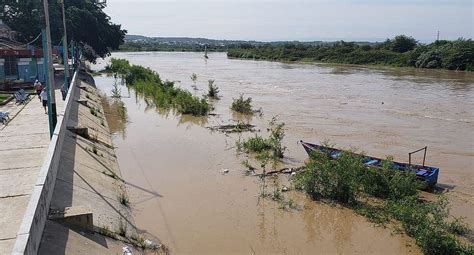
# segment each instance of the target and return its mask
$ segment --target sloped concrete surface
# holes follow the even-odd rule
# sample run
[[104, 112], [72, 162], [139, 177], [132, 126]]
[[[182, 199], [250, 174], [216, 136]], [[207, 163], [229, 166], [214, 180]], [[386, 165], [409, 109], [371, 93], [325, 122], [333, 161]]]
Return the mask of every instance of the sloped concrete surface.
[[[126, 235], [129, 239], [133, 236], [137, 236], [142, 233], [134, 225], [131, 209], [120, 202], [120, 194], [126, 194], [125, 185], [120, 172], [112, 143], [111, 137], [98, 92], [94, 86], [85, 82], [86, 78], [82, 77], [81, 82], [75, 88], [74, 99], [67, 125], [70, 128], [88, 128], [89, 137], [84, 137], [70, 130], [65, 130], [66, 134], [60, 159], [60, 163], [50, 208], [50, 212], [59, 211], [72, 207], [87, 207], [92, 211], [95, 232], [91, 232], [83, 229], [72, 229], [51, 219], [47, 221], [40, 247], [39, 254], [122, 254], [122, 247], [127, 246], [132, 249], [132, 245], [99, 234], [103, 228], [111, 234], [123, 239], [118, 234], [122, 225], [126, 228]], [[79, 104], [77, 100], [87, 101], [87, 105]], [[92, 114], [91, 109], [94, 109], [96, 113]], [[136, 250], [133, 254], [139, 254]]]

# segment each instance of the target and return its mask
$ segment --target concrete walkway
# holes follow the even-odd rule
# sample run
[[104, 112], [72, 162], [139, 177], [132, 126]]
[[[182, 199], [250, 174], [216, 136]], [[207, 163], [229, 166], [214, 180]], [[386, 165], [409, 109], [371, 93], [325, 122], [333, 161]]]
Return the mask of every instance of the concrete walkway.
[[[50, 142], [49, 138], [48, 117], [38, 99], [32, 95], [30, 100], [24, 108], [14, 108], [20, 110], [17, 114], [9, 115], [13, 119], [5, 126], [0, 126], [0, 238], [0, 254], [10, 254], [16, 241], [16, 237], [32, 192], [36, 182]], [[61, 92], [56, 90], [57, 112], [59, 113], [65, 104], [61, 99]], [[6, 109], [0, 107], [0, 111], [9, 111]]]

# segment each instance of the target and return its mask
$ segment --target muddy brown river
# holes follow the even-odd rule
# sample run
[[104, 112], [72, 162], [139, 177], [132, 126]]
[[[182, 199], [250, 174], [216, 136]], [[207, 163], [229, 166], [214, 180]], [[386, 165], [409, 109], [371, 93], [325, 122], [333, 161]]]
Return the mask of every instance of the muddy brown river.
[[[237, 154], [234, 146], [239, 134], [228, 135], [210, 131], [206, 127], [230, 123], [243, 117], [232, 114], [229, 107], [233, 99], [241, 94], [252, 97], [254, 107], [263, 109], [263, 115], [246, 119], [263, 131], [273, 115], [287, 124], [284, 144], [288, 149], [284, 160], [286, 165], [301, 166], [308, 157], [296, 141], [303, 140], [316, 143], [327, 140], [341, 147], [356, 147], [370, 155], [381, 157], [392, 155], [397, 161], [408, 161], [408, 152], [428, 145], [427, 164], [440, 167], [439, 187], [445, 189], [453, 207], [452, 214], [466, 217], [468, 223], [474, 225], [474, 101], [474, 73], [448, 71], [325, 65], [288, 64], [262, 61], [231, 60], [223, 53], [211, 53], [207, 61], [198, 53], [114, 53], [112, 57], [128, 59], [131, 63], [146, 66], [158, 72], [162, 79], [168, 79], [198, 95], [206, 94], [208, 80], [213, 79], [220, 90], [221, 99], [213, 102], [215, 115], [206, 119], [176, 115], [151, 108], [134, 91], [122, 86], [122, 99], [127, 109], [128, 121], [125, 125], [118, 125], [113, 116], [109, 118], [121, 170], [128, 187], [138, 227], [161, 239], [175, 254], [420, 254], [412, 239], [388, 229], [376, 226], [347, 209], [311, 201], [299, 192], [284, 193], [285, 197], [296, 202], [298, 209], [287, 210], [279, 209], [278, 203], [267, 199], [259, 199], [259, 179], [245, 175], [241, 162], [244, 157]], [[97, 86], [104, 92], [110, 94], [114, 79], [110, 77], [96, 77]], [[193, 83], [189, 77], [192, 73], [198, 74], [197, 91], [192, 88]], [[271, 181], [286, 185], [287, 177], [283, 176]], [[100, 70], [106, 64], [106, 60], [93, 67]], [[422, 155], [416, 155], [414, 160], [421, 163]]]

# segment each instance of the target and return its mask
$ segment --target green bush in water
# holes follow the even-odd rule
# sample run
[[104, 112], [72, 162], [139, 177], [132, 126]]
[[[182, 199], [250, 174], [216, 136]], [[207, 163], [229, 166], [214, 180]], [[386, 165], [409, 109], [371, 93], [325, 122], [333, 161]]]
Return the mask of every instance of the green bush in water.
[[375, 197], [385, 199], [400, 199], [408, 196], [412, 196], [417, 194], [419, 188], [421, 188], [421, 182], [417, 181], [416, 175], [414, 171], [409, 171], [401, 172], [392, 170], [392, 159], [391, 157], [383, 161], [380, 168], [369, 167], [359, 173], [364, 192]]
[[207, 96], [211, 98], [218, 99], [219, 97], [218, 98], [219, 89], [217, 85], [214, 85], [215, 80], [209, 80], [208, 83], [208, 92]]
[[231, 107], [232, 110], [243, 114], [252, 114], [253, 111], [251, 103], [253, 98], [249, 97], [246, 99], [243, 98], [243, 95], [240, 95], [240, 97], [236, 99], [234, 99], [232, 104]]
[[415, 239], [416, 243], [420, 247], [424, 254], [437, 254], [441, 255], [452, 254], [474, 254], [474, 245], [464, 244], [459, 241], [454, 234], [450, 233], [447, 221], [449, 214], [449, 210], [446, 198], [441, 197], [437, 202], [433, 203], [421, 201], [415, 196], [410, 196], [399, 200], [387, 200], [385, 209], [393, 218], [401, 222], [407, 234]]
[[363, 164], [364, 157], [348, 152], [343, 152], [337, 159], [333, 159], [326, 153], [315, 151], [310, 157], [305, 170], [292, 177], [292, 181], [296, 188], [304, 191], [314, 199], [335, 201], [353, 208], [358, 213], [377, 223], [384, 223], [393, 220], [400, 222], [407, 234], [415, 239], [416, 243], [425, 254], [474, 254], [474, 245], [461, 242], [458, 236], [468, 233], [470, 228], [459, 218], [451, 219], [447, 200], [441, 196], [437, 202], [424, 201], [418, 198], [418, 188], [420, 184], [413, 172], [401, 172], [390, 170], [390, 159], [383, 162], [381, 168], [368, 167]]
[[151, 69], [135, 65], [130, 65], [127, 60], [117, 59], [113, 59], [109, 69], [119, 71], [125, 74], [125, 78], [127, 85], [133, 87], [137, 93], [153, 100], [156, 107], [167, 109], [174, 108], [178, 112], [184, 114], [191, 114], [195, 116], [203, 116], [208, 114], [211, 109], [208, 103], [205, 99], [199, 98], [187, 91], [179, 88], [174, 87], [174, 83], [169, 81], [162, 81], [158, 74]]
[[246, 153], [258, 153], [268, 152], [270, 158], [276, 159], [283, 158], [286, 147], [281, 144], [285, 134], [284, 131], [284, 123], [279, 123], [277, 118], [273, 117], [269, 124], [267, 130], [269, 133], [269, 138], [263, 138], [262, 136], [255, 134], [255, 136], [242, 141], [237, 142], [237, 148], [242, 151]]
[[357, 192], [361, 189], [361, 184], [359, 181], [360, 171], [365, 170], [361, 157], [355, 155], [347, 152], [342, 153], [337, 160], [332, 160], [327, 154], [316, 151], [312, 153], [310, 161], [306, 165], [305, 171], [299, 173], [292, 179], [296, 188], [304, 190], [308, 194], [314, 199], [319, 200], [332, 200], [346, 204], [356, 204]]

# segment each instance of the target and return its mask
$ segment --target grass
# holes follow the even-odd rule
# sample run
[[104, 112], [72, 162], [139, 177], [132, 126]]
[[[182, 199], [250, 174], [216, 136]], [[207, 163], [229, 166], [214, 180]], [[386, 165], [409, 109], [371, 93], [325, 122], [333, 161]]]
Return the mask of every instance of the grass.
[[401, 225], [404, 232], [415, 239], [416, 243], [425, 254], [473, 254], [474, 248], [473, 244], [464, 244], [458, 239], [459, 235], [467, 234], [469, 228], [461, 219], [457, 218], [452, 219], [449, 215], [449, 209], [446, 198], [440, 196], [438, 202], [429, 202], [419, 199], [418, 190], [420, 183], [413, 172], [396, 172], [390, 169], [390, 160], [386, 160], [381, 169], [369, 168], [363, 164], [363, 157], [349, 152], [344, 153], [335, 161], [328, 155], [321, 152], [315, 152], [310, 157], [305, 170], [294, 175], [291, 180], [295, 188], [302, 190], [315, 200], [337, 202], [355, 210], [359, 214], [364, 216], [374, 223], [383, 224], [394, 221]]
[[150, 69], [140, 66], [134, 65], [130, 65], [127, 61], [115, 59], [112, 59], [110, 70], [117, 70], [125, 76], [127, 86], [133, 87], [138, 94], [151, 99], [155, 106], [161, 109], [173, 109], [182, 114], [190, 114], [196, 116], [204, 116], [208, 114], [211, 109], [207, 101], [203, 98], [199, 98], [188, 91], [174, 86], [174, 82], [166, 81], [162, 81], [158, 74]]
[[119, 178], [115, 173], [110, 171], [104, 171], [106, 170], [102, 171], [103, 174], [110, 177], [114, 179], [119, 179]]
[[208, 92], [207, 96], [214, 99], [218, 99], [219, 87], [218, 89], [217, 85], [214, 85], [215, 80], [209, 80], [208, 83]]
[[117, 227], [116, 233], [121, 236], [124, 237], [126, 237], [127, 231], [127, 226], [125, 222], [122, 220], [124, 219], [120, 219]]
[[99, 227], [98, 229], [98, 233], [104, 236], [110, 237], [115, 239], [116, 237], [116, 233], [110, 230], [108, 226], [104, 225], [103, 227]]
[[269, 124], [267, 130], [269, 133], [269, 137], [265, 138], [257, 134], [253, 137], [251, 137], [243, 141], [238, 141], [236, 144], [237, 150], [248, 154], [251, 153], [257, 154], [256, 158], [261, 161], [265, 161], [267, 156], [271, 159], [276, 160], [283, 158], [286, 147], [282, 145], [282, 141], [285, 135], [284, 130], [284, 123], [279, 123], [277, 118], [273, 117]]
[[0, 103], [1, 103], [10, 97], [11, 96], [5, 95], [0, 95]]
[[90, 108], [90, 112], [92, 115], [97, 116], [97, 112], [95, 108]]
[[118, 197], [119, 202], [123, 205], [129, 207], [129, 203], [130, 203], [129, 199], [126, 193], [122, 191], [122, 193], [121, 191]]
[[97, 155], [98, 155], [98, 148], [94, 143], [92, 146], [92, 152]]
[[233, 111], [238, 112], [244, 114], [252, 114], [253, 112], [252, 104], [252, 99], [253, 98], [249, 97], [245, 99], [242, 94], [237, 99], [233, 99], [233, 101], [231, 107], [230, 107]]
[[131, 238], [132, 244], [136, 247], [140, 247], [138, 248], [145, 249], [146, 247], [145, 239], [144, 237], [140, 235], [135, 235], [135, 234], [131, 236]]

